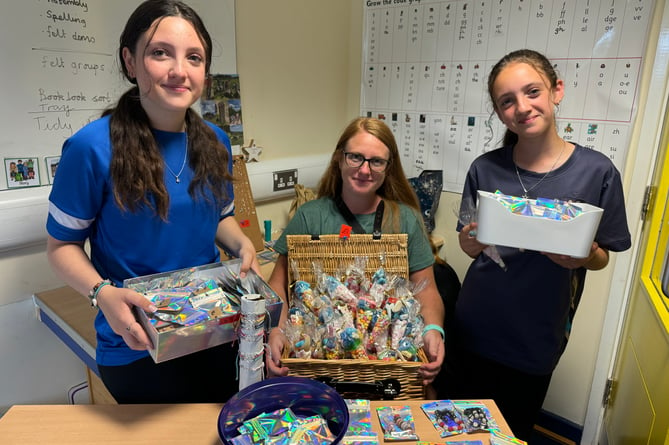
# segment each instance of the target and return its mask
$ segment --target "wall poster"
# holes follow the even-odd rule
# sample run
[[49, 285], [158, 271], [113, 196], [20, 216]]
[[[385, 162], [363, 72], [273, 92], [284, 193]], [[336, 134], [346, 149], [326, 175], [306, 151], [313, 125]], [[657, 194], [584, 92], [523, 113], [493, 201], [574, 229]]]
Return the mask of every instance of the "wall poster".
[[566, 93], [558, 113], [558, 126], [561, 137], [607, 154], [622, 173], [638, 104], [639, 84], [654, 5], [654, 0], [366, 0], [364, 17], [363, 66], [361, 93], [361, 114], [383, 118], [396, 135], [407, 177], [417, 176], [422, 170], [443, 169], [443, 191], [461, 192], [468, 167], [475, 157], [500, 145], [505, 129], [493, 111], [487, 95], [487, 76], [492, 66], [505, 54], [516, 49], [527, 48], [542, 52], [553, 62], [566, 87]]

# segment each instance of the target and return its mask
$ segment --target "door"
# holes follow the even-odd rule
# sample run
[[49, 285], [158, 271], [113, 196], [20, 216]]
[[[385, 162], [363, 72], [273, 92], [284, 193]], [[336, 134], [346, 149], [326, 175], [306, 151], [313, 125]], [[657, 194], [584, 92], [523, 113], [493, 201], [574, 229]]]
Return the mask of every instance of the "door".
[[669, 151], [669, 127], [665, 124], [664, 134], [652, 184], [653, 196], [644, 225], [643, 235], [633, 282], [630, 301], [620, 339], [619, 351], [614, 369], [612, 391], [604, 417], [604, 442], [612, 445], [625, 444], [663, 444], [667, 438], [667, 430], [669, 426]]

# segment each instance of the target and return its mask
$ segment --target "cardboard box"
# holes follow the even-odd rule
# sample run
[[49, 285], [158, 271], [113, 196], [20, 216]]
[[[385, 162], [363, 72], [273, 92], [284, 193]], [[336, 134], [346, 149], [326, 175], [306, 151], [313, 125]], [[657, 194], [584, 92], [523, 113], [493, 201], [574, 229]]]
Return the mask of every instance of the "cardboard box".
[[[478, 225], [476, 239], [485, 244], [513, 247], [544, 252], [563, 254], [578, 258], [588, 257], [603, 212], [601, 208], [584, 203], [575, 203], [583, 212], [569, 220], [554, 220], [536, 216], [529, 216], [513, 213], [502, 203], [498, 200], [494, 193], [478, 191], [477, 219]], [[528, 199], [528, 203], [536, 203], [536, 200]]]
[[[239, 313], [209, 320], [192, 326], [186, 326], [163, 332], [158, 332], [152, 324], [144, 311], [135, 306], [135, 316], [138, 322], [143, 326], [154, 346], [149, 352], [156, 363], [165, 361], [229, 342], [237, 339], [236, 328], [240, 317]], [[229, 261], [128, 279], [124, 281], [124, 287], [135, 289], [141, 293], [147, 290], [162, 288], [173, 282], [175, 277], [188, 277], [192, 279], [215, 280], [223, 275], [230, 277], [230, 271], [238, 275], [240, 268], [241, 260], [235, 259]], [[264, 297], [266, 301], [267, 317], [266, 322], [269, 329], [276, 326], [279, 320], [282, 306], [282, 301], [263, 279], [251, 270], [242, 281], [244, 288]]]

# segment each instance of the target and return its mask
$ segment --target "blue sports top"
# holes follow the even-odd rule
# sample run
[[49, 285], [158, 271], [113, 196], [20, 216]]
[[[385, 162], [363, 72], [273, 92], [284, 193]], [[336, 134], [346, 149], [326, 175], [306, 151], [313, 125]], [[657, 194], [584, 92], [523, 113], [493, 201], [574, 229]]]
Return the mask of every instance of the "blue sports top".
[[[181, 183], [176, 183], [175, 177], [165, 168], [165, 184], [170, 197], [168, 217], [166, 222], [145, 206], [133, 213], [121, 210], [114, 200], [110, 175], [111, 148], [109, 123], [111, 119], [107, 116], [90, 123], [65, 141], [49, 198], [49, 211], [46, 227], [49, 234], [57, 240], [69, 242], [82, 242], [89, 239], [91, 261], [102, 277], [111, 279], [115, 285], [122, 286], [124, 279], [212, 263], [220, 260], [219, 251], [215, 244], [215, 235], [219, 220], [234, 215], [234, 200], [232, 184], [227, 185], [227, 201], [219, 206], [199, 196], [195, 201], [187, 192], [194, 173], [187, 162], [179, 178]], [[112, 331], [103, 314], [99, 310], [95, 323], [97, 335], [96, 361], [103, 365], [122, 365], [146, 356], [148, 352], [130, 350], [121, 337]], [[153, 130], [154, 134], [166, 163], [177, 173], [184, 161], [186, 134]], [[208, 122], [228, 151], [230, 172], [233, 169], [229, 137], [219, 128]]]

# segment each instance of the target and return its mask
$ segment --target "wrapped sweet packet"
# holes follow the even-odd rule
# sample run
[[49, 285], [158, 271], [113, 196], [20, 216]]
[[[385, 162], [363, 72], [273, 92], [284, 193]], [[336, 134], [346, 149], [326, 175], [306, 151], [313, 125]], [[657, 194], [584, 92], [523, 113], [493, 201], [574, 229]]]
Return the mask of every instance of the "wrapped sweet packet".
[[290, 347], [288, 354], [290, 358], [309, 359], [357, 359], [415, 361], [421, 361], [419, 353], [422, 346], [422, 331], [424, 324], [420, 311], [420, 302], [414, 297], [424, 283], [413, 283], [394, 275], [389, 277], [381, 266], [368, 279], [362, 267], [364, 256], [352, 258], [352, 263], [337, 276], [323, 273], [319, 264], [314, 264], [316, 285], [298, 279], [291, 286], [291, 299], [288, 318], [283, 328]]

